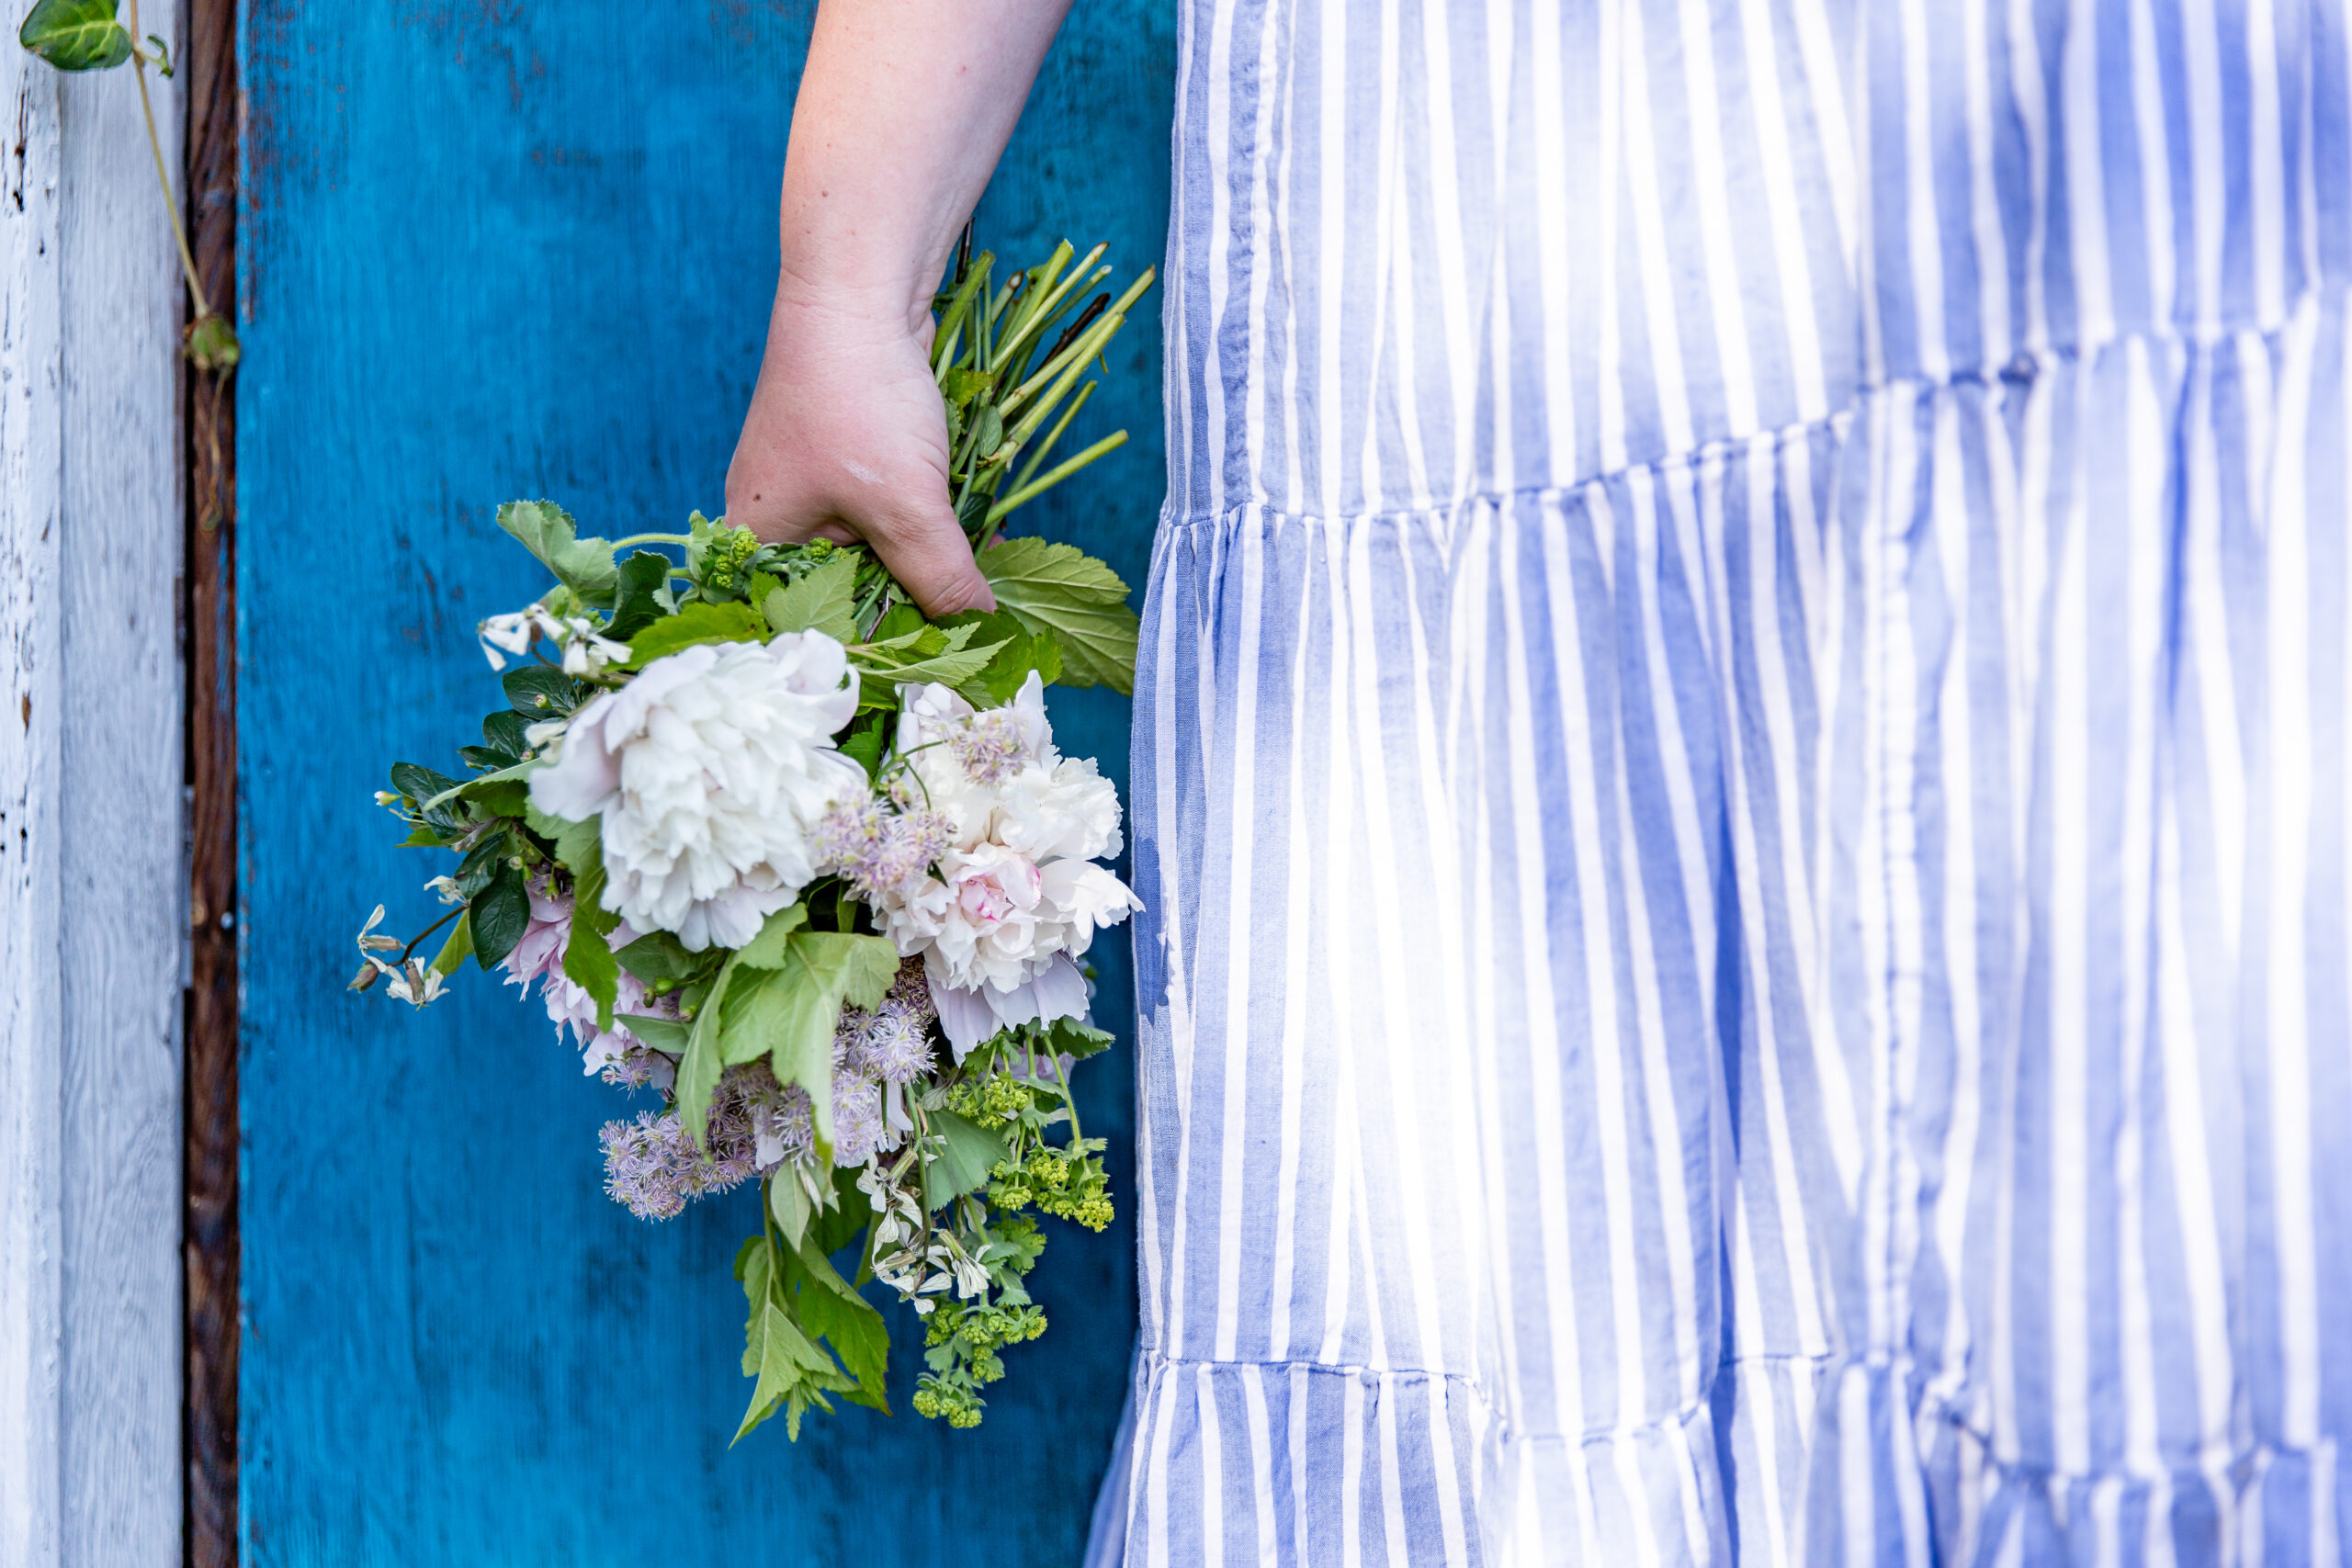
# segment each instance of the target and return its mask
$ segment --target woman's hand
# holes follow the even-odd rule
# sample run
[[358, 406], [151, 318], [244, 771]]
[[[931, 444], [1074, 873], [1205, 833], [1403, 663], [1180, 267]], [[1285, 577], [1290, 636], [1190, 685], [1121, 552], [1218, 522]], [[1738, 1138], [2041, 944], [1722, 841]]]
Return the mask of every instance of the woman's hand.
[[775, 542], [820, 537], [865, 540], [930, 615], [995, 605], [950, 503], [944, 403], [929, 371], [930, 306], [952, 247], [1001, 153], [1069, 0], [821, 0], [793, 120], [780, 207], [781, 272], [763, 367], [727, 479], [728, 519]]
[[943, 401], [927, 362], [932, 321], [927, 309], [910, 310], [786, 275], [779, 285], [763, 364], [727, 478], [727, 518], [772, 542], [863, 538], [929, 615], [996, 605], [956, 514], [947, 486], [949, 457]]

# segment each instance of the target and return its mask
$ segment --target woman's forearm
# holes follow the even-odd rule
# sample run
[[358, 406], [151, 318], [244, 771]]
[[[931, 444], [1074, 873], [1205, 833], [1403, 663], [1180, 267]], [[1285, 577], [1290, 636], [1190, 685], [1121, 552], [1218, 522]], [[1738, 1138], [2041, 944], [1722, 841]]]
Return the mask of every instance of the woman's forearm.
[[780, 208], [781, 295], [806, 292], [832, 305], [907, 310], [911, 318], [926, 311], [958, 233], [995, 166], [1069, 0], [821, 0], [794, 115]]

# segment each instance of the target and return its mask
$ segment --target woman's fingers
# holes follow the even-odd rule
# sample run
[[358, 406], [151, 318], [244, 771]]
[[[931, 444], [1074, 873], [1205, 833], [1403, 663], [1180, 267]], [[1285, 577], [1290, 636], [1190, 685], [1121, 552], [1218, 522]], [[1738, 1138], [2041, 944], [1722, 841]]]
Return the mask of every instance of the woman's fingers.
[[942, 500], [936, 506], [906, 510], [883, 524], [869, 525], [863, 534], [878, 557], [927, 615], [937, 617], [972, 609], [994, 610], [997, 604], [990, 586], [976, 564], [971, 547], [953, 510]]

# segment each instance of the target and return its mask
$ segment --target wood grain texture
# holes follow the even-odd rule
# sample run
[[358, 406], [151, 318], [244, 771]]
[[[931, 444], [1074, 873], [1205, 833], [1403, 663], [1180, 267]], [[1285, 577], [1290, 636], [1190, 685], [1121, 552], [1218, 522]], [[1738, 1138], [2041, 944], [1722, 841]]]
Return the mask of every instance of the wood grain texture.
[[[1095, 1236], [1058, 1224], [1035, 1282], [1053, 1322], [1044, 1343], [1013, 1350], [979, 1443], [907, 1411], [913, 1357], [894, 1368], [895, 1418], [845, 1406], [789, 1444], [779, 1422], [727, 1449], [748, 1387], [735, 1373], [743, 1314], [729, 1265], [757, 1212], [747, 1191], [659, 1226], [637, 1222], [601, 1193], [596, 1126], [645, 1104], [586, 1078], [536, 1011], [477, 973], [425, 1014], [345, 993], [355, 931], [378, 897], [421, 925], [439, 863], [405, 850], [369, 797], [397, 757], [448, 767], [496, 692], [471, 635], [477, 618], [525, 604], [544, 581], [492, 522], [499, 501], [547, 494], [605, 534], [678, 524], [691, 506], [713, 511], [761, 351], [775, 268], [775, 197], [810, 3], [731, 0], [684, 6], [401, 0], [368, 7], [252, 0], [242, 46], [248, 105], [241, 238], [249, 331], [238, 399], [238, 739], [245, 840], [241, 1529], [254, 1565], [1075, 1563], [1123, 1395], [1134, 1326], [1133, 1230]], [[979, 229], [1011, 260], [1101, 237], [1129, 272], [1159, 261], [1165, 234], [1173, 17], [1159, 0], [1099, 0], [1077, 9], [1034, 96]], [[1027, 518], [1040, 531], [1085, 539], [1139, 587], [1163, 486], [1157, 312], [1144, 310], [1116, 349], [1117, 373], [1070, 441], [1126, 426], [1134, 443]], [[1127, 704], [1105, 692], [1057, 694], [1058, 738], [1125, 782]], [[1132, 1059], [1123, 1048], [1087, 1068], [1086, 1126], [1112, 1135], [1119, 1192], [1131, 1199]], [[1102, 944], [1099, 1016], [1124, 1030], [1132, 1010], [1124, 942]]]
[[0, 1562], [51, 1568], [60, 1561], [62, 1339], [62, 983], [56, 938], [61, 864], [58, 805], [62, 619], [56, 611], [62, 477], [60, 159], [57, 81], [48, 68], [18, 51], [0, 50]]
[[[199, 374], [188, 378], [185, 553], [186, 767], [188, 819], [189, 985], [184, 1029], [185, 1492], [188, 1568], [231, 1568], [237, 1557], [238, 1145], [234, 629], [234, 401], [229, 378]], [[200, 275], [215, 308], [234, 316], [238, 126], [235, 0], [191, 0], [181, 71], [187, 104], [187, 219]]]
[[[63, 459], [58, 612], [62, 615], [59, 790], [61, 997], [62, 1025], [62, 1563], [68, 1568], [165, 1568], [182, 1557], [180, 1451], [180, 1025], [183, 977], [182, 744], [177, 602], [181, 538], [180, 280], [164, 199], [155, 179], [131, 71], [68, 77], [62, 85]], [[179, 164], [180, 99], [175, 83], [150, 76], [166, 166]], [[179, 6], [147, 0], [142, 28], [175, 41]]]
[[[0, 747], [0, 1561], [38, 1564], [168, 1564], [180, 1557], [178, 1279], [180, 743], [176, 620], [179, 476], [176, 270], [130, 74], [64, 79], [11, 47], [0, 84], [17, 115], [0, 208], [0, 649], [6, 671]], [[168, 39], [175, 30], [175, 6], [154, 4], [142, 20]], [[157, 107], [175, 132], [176, 96], [164, 85]]]

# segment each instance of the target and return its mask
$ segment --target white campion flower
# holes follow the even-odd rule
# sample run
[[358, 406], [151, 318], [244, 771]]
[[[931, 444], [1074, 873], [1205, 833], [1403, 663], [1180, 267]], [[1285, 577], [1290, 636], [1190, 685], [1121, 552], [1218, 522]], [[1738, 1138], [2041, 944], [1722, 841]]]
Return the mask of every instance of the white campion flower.
[[531, 775], [531, 801], [541, 811], [577, 821], [599, 815], [606, 886], [602, 904], [639, 930], [674, 931], [689, 950], [741, 946], [756, 934], [766, 916], [792, 903], [814, 875], [809, 830], [831, 805], [867, 791], [864, 770], [835, 749], [834, 736], [856, 711], [857, 682], [840, 643], [819, 631], [782, 634], [767, 643], [700, 644], [654, 660], [627, 685], [592, 699], [572, 716], [554, 762]]
[[953, 841], [931, 875], [881, 897], [876, 919], [905, 956], [922, 955], [944, 1031], [959, 1060], [972, 1046], [1011, 1024], [1086, 1015], [1086, 985], [1076, 964], [1101, 928], [1118, 923], [1142, 906], [1132, 892], [1096, 860], [1116, 855], [1123, 845], [1116, 790], [1090, 760], [1066, 759], [1054, 748], [1039, 677], [1033, 671], [1010, 705], [982, 713], [944, 684], [904, 689], [897, 746], [913, 775], [900, 794], [950, 823]]

